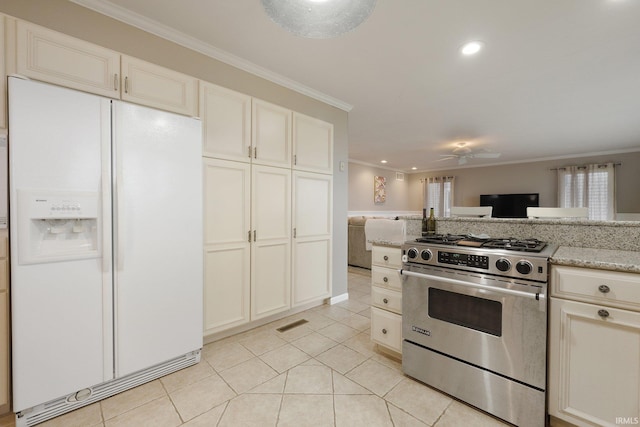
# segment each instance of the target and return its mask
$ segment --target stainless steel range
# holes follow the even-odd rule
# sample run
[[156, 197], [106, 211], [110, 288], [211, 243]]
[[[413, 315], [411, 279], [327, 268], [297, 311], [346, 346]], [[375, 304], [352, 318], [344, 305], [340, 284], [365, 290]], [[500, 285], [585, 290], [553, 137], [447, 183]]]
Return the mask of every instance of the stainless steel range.
[[532, 239], [528, 240], [475, 238], [466, 236], [436, 235], [403, 244], [403, 267], [400, 273], [403, 279], [403, 371], [408, 375], [481, 409], [518, 426], [544, 426], [546, 422], [545, 396], [546, 384], [547, 302], [548, 260], [557, 247]]

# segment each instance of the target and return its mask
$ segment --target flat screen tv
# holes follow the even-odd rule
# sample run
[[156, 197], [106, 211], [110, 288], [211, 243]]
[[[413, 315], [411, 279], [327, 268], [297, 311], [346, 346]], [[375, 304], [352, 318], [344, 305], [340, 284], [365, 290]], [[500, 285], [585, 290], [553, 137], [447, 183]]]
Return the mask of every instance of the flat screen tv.
[[527, 218], [527, 207], [539, 207], [539, 193], [530, 193], [528, 194], [503, 194], [481, 195], [480, 198], [480, 206], [493, 206], [492, 217], [499, 218]]

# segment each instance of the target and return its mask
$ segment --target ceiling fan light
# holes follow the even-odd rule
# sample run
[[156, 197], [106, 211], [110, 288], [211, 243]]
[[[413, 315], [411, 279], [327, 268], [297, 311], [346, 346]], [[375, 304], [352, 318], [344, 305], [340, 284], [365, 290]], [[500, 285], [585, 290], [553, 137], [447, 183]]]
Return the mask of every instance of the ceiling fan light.
[[368, 18], [373, 11], [377, 0], [262, 0], [262, 4], [266, 12], [273, 21], [291, 33], [302, 37], [320, 39], [333, 38], [353, 30]]

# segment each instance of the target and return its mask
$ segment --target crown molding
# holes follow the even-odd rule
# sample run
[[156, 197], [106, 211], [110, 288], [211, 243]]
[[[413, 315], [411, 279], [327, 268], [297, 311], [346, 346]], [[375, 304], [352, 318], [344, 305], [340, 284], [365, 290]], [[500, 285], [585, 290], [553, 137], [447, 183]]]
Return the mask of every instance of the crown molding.
[[69, 0], [72, 2], [89, 9], [170, 41], [257, 76], [347, 112], [351, 111], [353, 106], [345, 102], [304, 85], [232, 54], [160, 23], [105, 0]]

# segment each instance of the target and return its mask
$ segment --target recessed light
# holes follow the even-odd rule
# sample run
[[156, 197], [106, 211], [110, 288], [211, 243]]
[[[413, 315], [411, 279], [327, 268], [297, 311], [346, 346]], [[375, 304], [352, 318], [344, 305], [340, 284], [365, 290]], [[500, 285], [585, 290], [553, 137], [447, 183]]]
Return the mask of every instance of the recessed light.
[[410, 169], [414, 170], [417, 170], [417, 167], [413, 167]]
[[381, 160], [380, 162], [384, 164], [388, 163], [387, 160]]
[[482, 42], [478, 41], [471, 41], [462, 46], [460, 50], [463, 55], [468, 56], [473, 55], [477, 53], [482, 49], [484, 44]]

